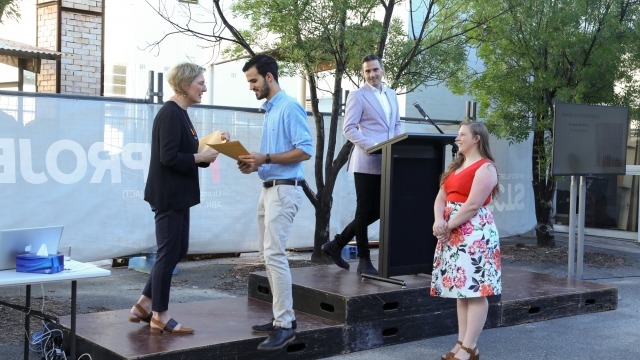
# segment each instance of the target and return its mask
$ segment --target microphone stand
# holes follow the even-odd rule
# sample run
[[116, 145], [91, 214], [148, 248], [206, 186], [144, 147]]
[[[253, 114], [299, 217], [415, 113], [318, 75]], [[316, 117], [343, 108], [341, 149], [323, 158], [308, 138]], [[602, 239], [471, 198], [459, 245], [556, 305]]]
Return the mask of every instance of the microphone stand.
[[[421, 114], [428, 123], [432, 125], [438, 130], [440, 134], [444, 134], [443, 130], [425, 113], [422, 111], [420, 111]], [[454, 141], [451, 145], [452, 145], [452, 158], [455, 158], [457, 154], [458, 150], [458, 148]]]

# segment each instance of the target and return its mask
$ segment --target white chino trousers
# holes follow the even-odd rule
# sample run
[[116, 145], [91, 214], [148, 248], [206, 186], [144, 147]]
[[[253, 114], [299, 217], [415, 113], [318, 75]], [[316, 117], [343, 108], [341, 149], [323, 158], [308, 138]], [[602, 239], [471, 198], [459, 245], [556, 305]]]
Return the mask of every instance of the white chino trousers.
[[293, 307], [291, 275], [286, 251], [286, 247], [295, 215], [297, 214], [303, 194], [301, 186], [285, 185], [277, 185], [269, 188], [263, 188], [260, 194], [257, 214], [259, 237], [259, 244], [262, 248], [266, 267], [266, 272], [273, 298], [272, 307], [274, 318], [274, 326], [285, 328], [291, 328], [291, 322], [295, 319]]

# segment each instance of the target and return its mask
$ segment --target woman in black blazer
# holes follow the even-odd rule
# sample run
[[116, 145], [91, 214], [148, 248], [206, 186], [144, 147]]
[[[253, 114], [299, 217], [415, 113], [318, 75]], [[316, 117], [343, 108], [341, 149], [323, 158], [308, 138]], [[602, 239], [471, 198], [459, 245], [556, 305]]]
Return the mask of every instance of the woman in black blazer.
[[[150, 205], [155, 215], [155, 228], [157, 248], [157, 259], [140, 297], [137, 303], [132, 307], [129, 320], [137, 323], [141, 321], [149, 323], [151, 332], [165, 332], [177, 334], [194, 333], [193, 329], [179, 323], [169, 315], [168, 308], [171, 280], [175, 265], [188, 253], [189, 237], [190, 207], [200, 203], [198, 167], [208, 167], [216, 158], [218, 153], [210, 148], [198, 153], [198, 136], [186, 110], [190, 105], [201, 102], [203, 93], [207, 91], [203, 73], [205, 69], [197, 65], [189, 63], [182, 63], [170, 70], [167, 80], [176, 94], [157, 112], [153, 125], [150, 163], [144, 198]], [[229, 139], [229, 134], [223, 133], [223, 139]]]

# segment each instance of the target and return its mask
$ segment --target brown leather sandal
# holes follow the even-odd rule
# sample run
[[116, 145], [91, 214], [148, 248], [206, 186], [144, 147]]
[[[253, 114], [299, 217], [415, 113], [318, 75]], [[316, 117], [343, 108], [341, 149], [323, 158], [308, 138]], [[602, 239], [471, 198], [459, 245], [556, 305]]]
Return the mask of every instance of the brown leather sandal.
[[[450, 360], [454, 358], [456, 354], [450, 351], [451, 352], [449, 352], [441, 356], [441, 360]], [[457, 345], [463, 345], [462, 341], [458, 340], [456, 342]]]
[[152, 318], [152, 313], [148, 313], [139, 303], [137, 303], [133, 306], [140, 312], [141, 316], [137, 316], [132, 313], [129, 315], [128, 320], [131, 322], [138, 323], [142, 321], [143, 322], [150, 323]]
[[[479, 360], [480, 358], [480, 356], [477, 350], [477, 347], [473, 349], [468, 348], [463, 345], [461, 345], [461, 349], [465, 351], [470, 354], [469, 360]], [[453, 359], [462, 360], [454, 356], [452, 359]]]
[[194, 333], [194, 329], [181, 325], [179, 329], [176, 329], [176, 326], [180, 324], [175, 320], [171, 318], [165, 323], [152, 317], [151, 322], [150, 331], [156, 333], [161, 333], [166, 332], [172, 334], [190, 334]]

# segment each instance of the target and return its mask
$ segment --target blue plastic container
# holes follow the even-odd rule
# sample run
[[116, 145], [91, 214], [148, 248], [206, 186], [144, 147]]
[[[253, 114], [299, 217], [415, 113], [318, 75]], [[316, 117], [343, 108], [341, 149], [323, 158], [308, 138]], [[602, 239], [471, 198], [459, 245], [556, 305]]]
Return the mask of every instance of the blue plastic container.
[[[148, 254], [147, 256], [133, 257], [129, 259], [128, 269], [132, 269], [141, 272], [145, 273], [150, 274], [151, 271], [156, 260], [156, 252]], [[174, 268], [173, 275], [178, 274], [178, 267]]]
[[342, 250], [341, 255], [343, 259], [348, 260], [357, 259], [358, 255], [357, 246], [353, 246], [347, 245]]

